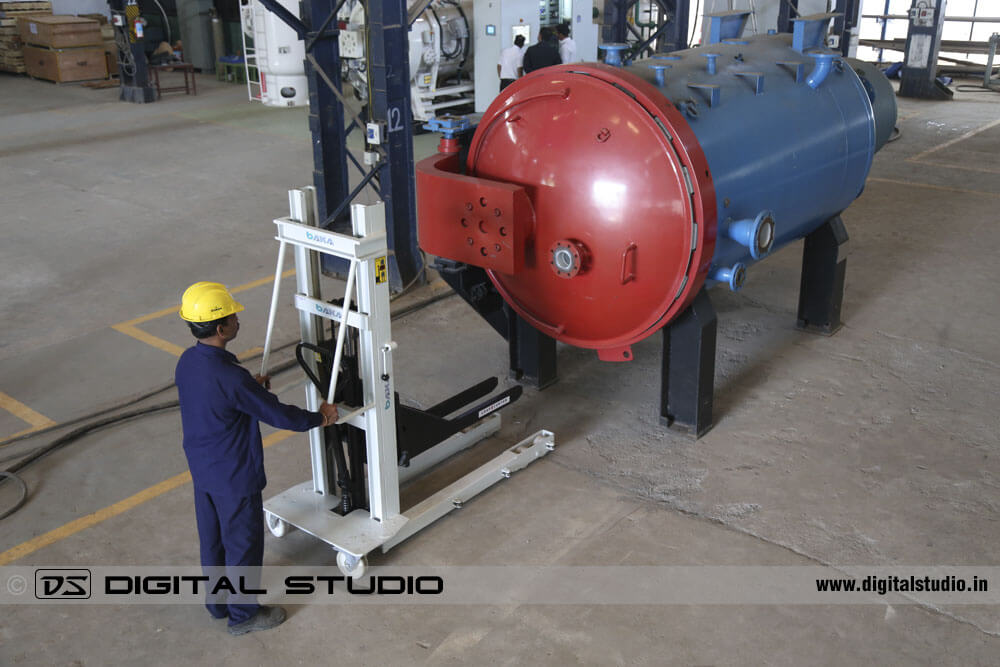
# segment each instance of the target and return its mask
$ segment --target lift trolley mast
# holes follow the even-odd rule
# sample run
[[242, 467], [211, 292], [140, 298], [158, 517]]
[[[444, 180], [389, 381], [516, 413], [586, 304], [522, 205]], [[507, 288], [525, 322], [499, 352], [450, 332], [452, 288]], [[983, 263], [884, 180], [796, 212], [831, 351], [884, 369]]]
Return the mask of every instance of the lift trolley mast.
[[[499, 383], [492, 377], [425, 410], [400, 404], [394, 388], [393, 356], [396, 346], [391, 337], [384, 203], [351, 205], [352, 235], [318, 228], [314, 187], [290, 191], [290, 217], [275, 219], [279, 249], [261, 372], [266, 375], [278, 303], [286, 246], [294, 246], [297, 289], [293, 302], [298, 310], [302, 341], [295, 352], [311, 382], [307, 388], [307, 408], [317, 410], [323, 397], [338, 405], [340, 416], [336, 425], [309, 431], [312, 478], [264, 502], [267, 526], [279, 538], [294, 526], [336, 548], [338, 566], [348, 576], [360, 576], [366, 568], [365, 555], [380, 547], [384, 552], [461, 505], [465, 501], [554, 449], [554, 434], [543, 429], [404, 512], [400, 507], [400, 486], [454, 454], [500, 431], [499, 409], [517, 400], [523, 390], [518, 385], [484, 399]], [[323, 254], [346, 260], [349, 267], [344, 298], [340, 303], [321, 300], [319, 281], [319, 256]], [[335, 345], [322, 346], [322, 320], [338, 323]]]

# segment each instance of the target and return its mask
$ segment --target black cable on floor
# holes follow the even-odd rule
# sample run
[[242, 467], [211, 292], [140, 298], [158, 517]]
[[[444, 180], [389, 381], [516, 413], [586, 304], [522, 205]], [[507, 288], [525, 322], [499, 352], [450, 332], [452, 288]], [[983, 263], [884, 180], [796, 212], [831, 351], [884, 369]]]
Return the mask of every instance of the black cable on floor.
[[[0, 471], [0, 486], [8, 479], [14, 479], [22, 488], [22, 496], [13, 507], [0, 514], [0, 520], [10, 516], [25, 504], [28, 493], [27, 486], [17, 474], [46, 456], [57, 451], [92, 432], [138, 418], [179, 408], [180, 404], [178, 399], [114, 415], [83, 425], [61, 436], [49, 444], [32, 451], [24, 458], [4, 471]], [[273, 374], [280, 374], [298, 365], [295, 359], [273, 367]]]
[[[68, 445], [89, 433], [127, 421], [178, 408], [180, 404], [178, 400], [174, 400], [104, 418], [81, 426], [58, 438], [51, 443], [33, 450], [23, 459], [6, 470], [0, 472], [0, 487], [8, 479], [13, 479], [21, 488], [21, 496], [14, 506], [0, 514], [0, 520], [12, 515], [24, 505], [28, 497], [28, 488], [25, 482], [16, 474], [48, 455]], [[87, 420], [134, 404], [174, 387], [173, 382], [112, 407], [44, 429], [0, 442], [0, 446], [9, 444]], [[396, 319], [420, 310], [451, 296], [456, 296], [455, 292], [448, 292], [400, 309], [391, 315], [391, 319]], [[273, 374], [279, 374], [297, 366], [297, 361], [293, 359], [269, 370]], [[276, 351], [297, 345], [298, 340], [275, 347], [272, 351]], [[263, 353], [258, 353], [241, 360], [246, 361], [259, 357]]]
[[[175, 383], [171, 382], [162, 386], [133, 397], [115, 405], [72, 419], [40, 429], [31, 431], [22, 435], [0, 441], [0, 448], [21, 441], [29, 439], [101, 416], [141, 402], [175, 387]], [[296, 345], [298, 341], [293, 341], [274, 347], [272, 351], [280, 351]], [[241, 361], [249, 361], [262, 356], [262, 351], [243, 358]]]
[[[89, 420], [100, 416], [141, 402], [175, 387], [175, 383], [171, 382], [162, 386], [126, 400], [116, 405], [101, 409], [91, 413], [40, 429], [31, 431], [19, 436], [0, 440], [0, 448]], [[448, 292], [400, 309], [392, 314], [392, 319], [399, 318], [433, 304], [446, 298], [457, 295], [453, 292]], [[296, 345], [300, 341], [291, 341], [272, 348], [272, 352], [280, 351]], [[243, 358], [241, 363], [262, 357], [262, 351]]]
[[18, 476], [14, 473], [9, 471], [0, 471], [0, 478], [11, 479], [15, 481], [20, 487], [21, 495], [18, 501], [9, 509], [0, 514], [0, 520], [1, 520], [13, 514], [23, 506], [27, 500], [28, 496], [28, 488], [25, 482]]

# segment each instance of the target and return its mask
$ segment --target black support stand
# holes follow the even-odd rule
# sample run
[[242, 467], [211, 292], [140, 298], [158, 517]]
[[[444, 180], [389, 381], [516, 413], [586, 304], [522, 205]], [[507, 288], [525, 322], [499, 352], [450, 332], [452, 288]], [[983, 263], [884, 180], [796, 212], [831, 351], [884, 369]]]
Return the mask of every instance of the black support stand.
[[151, 86], [147, 58], [145, 52], [145, 39], [136, 33], [135, 22], [139, 17], [139, 7], [134, 3], [129, 4], [126, 0], [108, 0], [113, 16], [120, 21], [114, 28], [117, 45], [120, 86], [119, 100], [140, 104], [154, 102], [157, 98], [156, 90]]
[[[907, 54], [900, 76], [898, 96], [923, 99], [942, 100], [952, 99], [954, 92], [937, 80], [937, 68], [938, 56], [942, 42], [942, 31], [945, 18], [946, 0], [914, 0], [912, 4], [904, 53]], [[915, 43], [919, 46], [922, 42], [922, 48], [915, 48]]]
[[831, 336], [841, 327], [841, 312], [846, 268], [845, 245], [849, 238], [842, 219], [838, 216], [829, 220], [805, 237], [803, 253], [797, 324], [798, 328]]
[[542, 390], [554, 383], [557, 379], [556, 364], [556, 340], [531, 327], [508, 306], [504, 306], [508, 319], [508, 335], [510, 371], [510, 378]]
[[[661, 424], [700, 437], [713, 427], [713, 403], [717, 324], [717, 315], [706, 290], [702, 288], [689, 307], [663, 330], [663, 344], [660, 406]], [[556, 341], [527, 324], [502, 300], [483, 269], [448, 260], [438, 259], [434, 267], [445, 281], [509, 343], [510, 377], [541, 390], [557, 380]], [[845, 248], [849, 236], [840, 217], [836, 215], [805, 237], [797, 324], [800, 329], [831, 335], [839, 328], [846, 267]]]
[[[703, 287], [690, 306], [668, 326], [663, 329], [663, 345], [660, 412], [662, 424], [700, 437], [713, 427], [712, 418], [717, 322], [717, 316], [706, 291]], [[797, 326], [801, 329], [832, 336], [841, 326], [841, 314], [846, 268], [845, 246], [849, 236], [840, 217], [835, 216], [806, 236], [804, 245]]]
[[509, 377], [534, 388], [542, 389], [551, 385], [557, 380], [556, 341], [532, 327], [516, 314], [514, 310], [504, 302], [483, 269], [450, 260], [439, 258], [432, 267], [439, 272], [442, 279], [457, 293], [507, 341], [509, 346]]
[[699, 438], [713, 426], [712, 418], [717, 322], [717, 315], [706, 290], [702, 288], [690, 306], [668, 326], [663, 329], [663, 345], [660, 406], [661, 423], [672, 428], [688, 432]]

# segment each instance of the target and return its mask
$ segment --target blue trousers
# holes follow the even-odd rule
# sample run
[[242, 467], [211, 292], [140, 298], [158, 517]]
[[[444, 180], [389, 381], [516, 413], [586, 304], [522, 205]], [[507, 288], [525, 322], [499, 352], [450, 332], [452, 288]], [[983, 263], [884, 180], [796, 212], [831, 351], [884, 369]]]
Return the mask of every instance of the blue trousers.
[[[264, 536], [264, 521], [261, 493], [245, 497], [230, 497], [211, 494], [195, 489], [194, 498], [200, 545], [201, 563], [206, 575], [214, 579], [208, 583], [210, 592], [214, 581], [224, 570], [232, 583], [238, 585], [242, 575], [248, 587], [256, 588], [263, 556]], [[253, 595], [231, 595], [227, 604], [223, 596], [208, 595], [206, 605], [211, 615], [216, 618], [229, 617], [229, 625], [238, 624], [252, 617], [260, 606]]]

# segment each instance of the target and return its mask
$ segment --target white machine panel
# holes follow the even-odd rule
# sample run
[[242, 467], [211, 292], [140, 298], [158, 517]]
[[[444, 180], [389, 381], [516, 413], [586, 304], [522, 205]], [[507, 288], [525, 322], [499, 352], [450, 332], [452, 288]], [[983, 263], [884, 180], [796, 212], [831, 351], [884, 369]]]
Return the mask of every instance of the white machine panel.
[[596, 62], [598, 58], [598, 45], [599, 25], [593, 22], [592, 14], [593, 6], [592, 0], [572, 0], [570, 24], [571, 28], [571, 37], [575, 42], [579, 59], [584, 62]]
[[502, 50], [512, 45], [514, 36], [519, 30], [522, 35], [526, 27], [528, 32], [528, 46], [537, 41], [539, 26], [539, 0], [476, 0], [474, 7], [476, 33], [473, 40], [475, 47], [475, 112], [484, 112], [499, 92], [499, 79], [497, 73], [497, 66]]

